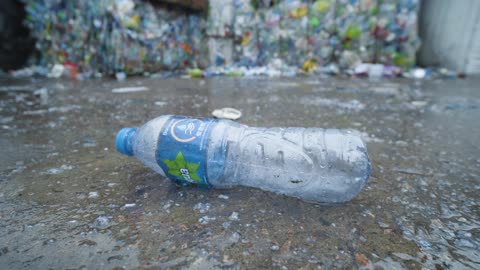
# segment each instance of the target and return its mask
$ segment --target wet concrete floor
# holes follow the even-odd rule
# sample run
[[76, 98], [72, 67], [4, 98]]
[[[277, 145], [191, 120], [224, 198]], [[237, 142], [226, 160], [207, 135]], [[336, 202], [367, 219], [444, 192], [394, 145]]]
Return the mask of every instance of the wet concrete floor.
[[[480, 181], [480, 102], [479, 79], [418, 81], [402, 80], [369, 81], [362, 79], [309, 78], [285, 79], [272, 78], [163, 79], [136, 78], [120, 82], [109, 80], [95, 80], [76, 82], [64, 80], [0, 80], [0, 242], [0, 265], [5, 269], [169, 269], [422, 269], [480, 269], [480, 211], [479, 207]], [[351, 202], [337, 205], [320, 205], [254, 189], [206, 190], [190, 187], [178, 187], [170, 181], [152, 172], [134, 159], [117, 154], [113, 144], [116, 132], [124, 126], [137, 126], [158, 115], [171, 114], [208, 117], [213, 110], [222, 107], [235, 107], [243, 112], [242, 123], [253, 126], [294, 126], [354, 129], [366, 140], [373, 166], [371, 178], [364, 191]], [[112, 93], [113, 88], [145, 85], [149, 90], [140, 92]]]

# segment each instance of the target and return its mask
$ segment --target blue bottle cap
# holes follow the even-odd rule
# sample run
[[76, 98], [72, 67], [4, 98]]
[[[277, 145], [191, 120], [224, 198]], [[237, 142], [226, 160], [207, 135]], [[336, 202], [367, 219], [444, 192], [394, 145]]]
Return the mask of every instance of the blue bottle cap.
[[133, 136], [136, 132], [136, 128], [122, 128], [117, 134], [115, 142], [115, 146], [117, 151], [125, 155], [132, 156], [133, 156], [133, 152], [132, 141]]

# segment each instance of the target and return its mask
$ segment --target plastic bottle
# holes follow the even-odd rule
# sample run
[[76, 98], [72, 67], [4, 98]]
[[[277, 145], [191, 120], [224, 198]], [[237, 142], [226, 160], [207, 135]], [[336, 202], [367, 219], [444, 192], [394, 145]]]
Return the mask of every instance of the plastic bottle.
[[365, 145], [359, 137], [348, 131], [333, 129], [307, 128], [262, 128], [250, 127], [228, 120], [182, 117], [184, 116], [161, 116], [150, 121], [140, 128], [123, 128], [116, 136], [116, 149], [123, 154], [136, 157], [151, 169], [180, 183], [188, 183], [217, 188], [229, 188], [239, 185], [259, 188], [263, 190], [275, 192], [311, 201], [324, 202], [344, 202], [350, 200], [360, 192], [367, 182], [370, 172], [370, 164]]

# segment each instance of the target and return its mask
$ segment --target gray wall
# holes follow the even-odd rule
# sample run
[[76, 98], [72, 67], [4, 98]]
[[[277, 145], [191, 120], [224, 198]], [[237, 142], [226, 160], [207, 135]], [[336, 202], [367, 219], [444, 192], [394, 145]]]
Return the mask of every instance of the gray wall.
[[429, 66], [433, 65], [447, 68], [469, 74], [480, 74], [480, 0], [423, 0], [420, 13], [420, 21], [419, 25], [422, 44], [418, 57], [418, 63]]

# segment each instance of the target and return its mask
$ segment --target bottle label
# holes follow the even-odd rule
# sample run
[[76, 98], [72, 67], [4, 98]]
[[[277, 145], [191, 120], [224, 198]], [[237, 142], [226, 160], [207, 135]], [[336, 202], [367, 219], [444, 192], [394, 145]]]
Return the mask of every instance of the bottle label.
[[161, 130], [159, 137], [156, 158], [157, 156], [157, 162], [169, 178], [183, 184], [187, 184], [191, 183], [203, 186], [209, 186], [207, 175], [207, 151], [209, 135], [217, 120], [213, 119], [199, 118], [192, 118], [180, 116], [172, 116], [165, 124]]

